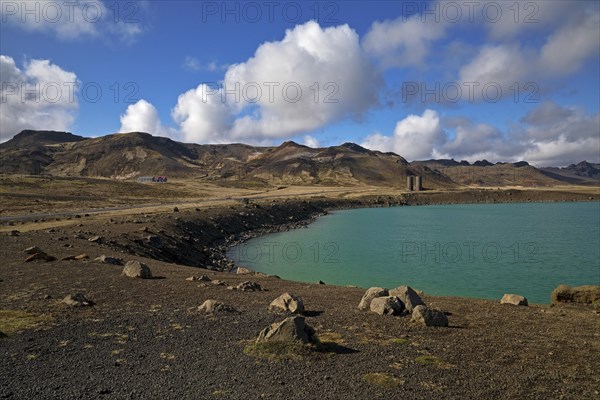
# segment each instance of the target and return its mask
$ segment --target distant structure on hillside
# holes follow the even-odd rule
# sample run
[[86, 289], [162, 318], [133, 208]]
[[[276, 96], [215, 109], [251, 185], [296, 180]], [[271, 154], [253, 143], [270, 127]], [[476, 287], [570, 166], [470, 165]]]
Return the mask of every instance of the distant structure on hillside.
[[422, 177], [420, 176], [407, 176], [407, 191], [411, 192], [414, 191], [420, 191], [423, 189], [422, 184]]
[[141, 176], [143, 177], [138, 177], [137, 181], [141, 183], [166, 183], [168, 180], [166, 176]]

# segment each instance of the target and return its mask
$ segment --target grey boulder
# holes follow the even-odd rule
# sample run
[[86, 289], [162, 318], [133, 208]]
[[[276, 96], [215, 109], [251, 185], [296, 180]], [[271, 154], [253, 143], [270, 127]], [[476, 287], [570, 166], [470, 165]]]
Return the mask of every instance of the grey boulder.
[[425, 326], [432, 327], [448, 327], [448, 318], [442, 311], [430, 309], [423, 305], [418, 305], [413, 309], [412, 316], [412, 321], [419, 323]]
[[403, 311], [404, 307], [401, 301], [395, 296], [389, 296], [385, 297], [378, 297], [372, 300], [370, 306], [370, 311], [374, 312], [380, 315], [398, 315]]
[[508, 304], [520, 306], [528, 306], [528, 299], [520, 295], [514, 294], [504, 294], [501, 300], [500, 301], [501, 304]]
[[150, 268], [145, 264], [141, 262], [137, 261], [128, 261], [123, 269], [122, 274], [128, 277], [133, 278], [148, 279], [152, 278], [152, 274]]
[[232, 313], [239, 312], [234, 307], [226, 304], [222, 302], [214, 300], [206, 300], [203, 304], [198, 307], [198, 311], [203, 312], [208, 314], [212, 314], [221, 312]]
[[392, 296], [397, 296], [402, 302], [409, 313], [412, 313], [415, 307], [419, 305], [425, 306], [425, 304], [421, 298], [413, 288], [403, 285], [391, 290], [389, 293]]
[[378, 287], [372, 287], [367, 289], [360, 302], [358, 306], [359, 310], [370, 310], [371, 301], [377, 297], [381, 297], [388, 296], [388, 290], [384, 288]]
[[315, 333], [314, 329], [305, 323], [305, 317], [297, 315], [295, 316], [289, 317], [280, 322], [272, 324], [261, 331], [257, 339], [257, 342], [271, 341], [299, 341], [306, 343], [313, 341], [313, 337]]
[[304, 308], [303, 300], [298, 296], [286, 292], [271, 302], [269, 306], [269, 310], [281, 311], [286, 312], [297, 314], [303, 314], [305, 309]]

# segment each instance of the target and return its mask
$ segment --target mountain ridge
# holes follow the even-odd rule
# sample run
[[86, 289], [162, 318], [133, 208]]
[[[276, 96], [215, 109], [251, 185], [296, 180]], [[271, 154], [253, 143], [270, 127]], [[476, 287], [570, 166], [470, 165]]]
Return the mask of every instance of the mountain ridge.
[[245, 144], [201, 144], [184, 143], [142, 132], [116, 133], [89, 139], [67, 132], [25, 130], [0, 145], [0, 168], [2, 173], [43, 174], [62, 176], [89, 176], [119, 179], [130, 179], [146, 175], [161, 175], [212, 180], [242, 181], [255, 184], [348, 185], [364, 185], [406, 187], [406, 176], [421, 175], [426, 188], [449, 188], [466, 185], [499, 186], [514, 184], [517, 178], [524, 184], [536, 186], [548, 186], [560, 184], [592, 184], [600, 179], [600, 165], [583, 162], [564, 168], [535, 168], [525, 161], [513, 163], [491, 163], [484, 159], [473, 163], [444, 159], [409, 162], [398, 154], [367, 149], [355, 143], [347, 142], [337, 146], [313, 148], [289, 140], [278, 146], [253, 146]]

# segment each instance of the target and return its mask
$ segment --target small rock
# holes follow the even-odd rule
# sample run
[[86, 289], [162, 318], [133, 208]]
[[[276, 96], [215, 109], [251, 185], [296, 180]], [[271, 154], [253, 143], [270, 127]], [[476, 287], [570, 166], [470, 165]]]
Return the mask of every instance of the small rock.
[[269, 310], [273, 310], [287, 312], [295, 314], [304, 314], [304, 307], [303, 300], [298, 296], [286, 292], [271, 302], [269, 306]]
[[249, 274], [253, 272], [249, 269], [244, 267], [237, 267], [236, 272], [236, 274]]
[[444, 327], [448, 327], [448, 320], [446, 315], [442, 311], [430, 309], [423, 305], [417, 305], [412, 312], [412, 321], [417, 322], [425, 326]]
[[86, 254], [80, 254], [76, 256], [73, 258], [76, 260], [82, 260], [89, 259], [89, 256]]
[[69, 295], [65, 297], [62, 301], [64, 303], [74, 307], [80, 307], [91, 306], [95, 303], [89, 300], [81, 293], [77, 293], [75, 294]]
[[206, 300], [203, 304], [198, 307], [198, 311], [203, 312], [209, 314], [220, 312], [228, 312], [226, 313], [238, 312], [238, 310], [232, 306], [226, 304], [219, 301], [213, 300]]
[[400, 314], [404, 310], [404, 306], [400, 300], [395, 296], [389, 296], [385, 297], [380, 297], [374, 298], [371, 302], [370, 307], [370, 311], [374, 312], [380, 315], [396, 315]]
[[528, 306], [528, 300], [524, 297], [519, 295], [513, 294], [504, 294], [501, 300], [500, 301], [501, 304], [509, 304], [521, 306]]
[[98, 257], [93, 260], [96, 261], [106, 264], [115, 265], [122, 265], [122, 260], [117, 258], [111, 257], [104, 255], [102, 255]]
[[160, 249], [164, 247], [164, 242], [161, 238], [160, 236], [154, 235], [149, 235], [146, 239], [149, 245], [155, 248]]
[[40, 261], [49, 262], [56, 261], [56, 258], [45, 253], [41, 252], [42, 253], [36, 253], [29, 256], [25, 259], [25, 262], [29, 262], [38, 260]]
[[71, 255], [63, 257], [59, 260], [64, 261], [72, 261], [76, 260], [75, 256]]
[[397, 296], [402, 302], [409, 313], [412, 313], [414, 308], [419, 305], [425, 306], [425, 304], [415, 290], [408, 286], [403, 285], [391, 290], [390, 293], [391, 296]]
[[211, 280], [208, 276], [204, 275], [200, 275], [202, 276], [192, 276], [185, 279], [188, 281], [211, 281]]
[[361, 300], [358, 306], [359, 309], [364, 310], [369, 310], [371, 302], [374, 298], [388, 296], [389, 293], [387, 289], [379, 287], [371, 287], [366, 291]]
[[12, 230], [9, 232], [9, 236], [20, 236], [20, 231], [16, 230]]
[[265, 290], [261, 287], [261, 285], [255, 282], [245, 281], [236, 286], [236, 290], [245, 291], [243, 292], [250, 291], [261, 291]]
[[101, 236], [94, 236], [88, 239], [89, 242], [97, 242], [99, 243], [103, 241], [103, 237]]
[[174, 207], [173, 210], [173, 212], [179, 212], [179, 211], [178, 207]]
[[223, 281], [219, 280], [212, 280], [211, 283], [212, 284], [216, 286], [225, 286], [225, 283]]
[[321, 280], [319, 280], [318, 283], [320, 285], [326, 285], [324, 284], [326, 283]]
[[22, 251], [25, 253], [28, 254], [42, 253], [46, 253], [38, 247], [36, 246], [31, 246], [33, 247], [29, 247]]
[[150, 268], [145, 264], [141, 262], [137, 261], [128, 261], [123, 269], [122, 274], [128, 277], [133, 278], [149, 279], [152, 278], [152, 274]]
[[289, 317], [282, 321], [281, 322], [272, 324], [261, 331], [257, 339], [257, 342], [268, 341], [299, 341], [306, 343], [313, 341], [315, 333], [314, 329], [305, 323], [305, 317], [297, 315], [295, 316]]

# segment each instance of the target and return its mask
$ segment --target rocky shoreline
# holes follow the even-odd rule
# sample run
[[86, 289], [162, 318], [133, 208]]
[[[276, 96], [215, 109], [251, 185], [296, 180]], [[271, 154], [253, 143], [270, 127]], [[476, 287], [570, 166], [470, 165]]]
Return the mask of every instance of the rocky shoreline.
[[[225, 208], [216, 208], [207, 214], [193, 211], [179, 213], [174, 222], [166, 225], [158, 231], [162, 241], [168, 241], [170, 237], [177, 239], [172, 243], [176, 251], [162, 251], [152, 246], [151, 240], [134, 239], [133, 242], [141, 247], [126, 244], [123, 248], [137, 255], [148, 256], [148, 247], [151, 247], [153, 256], [162, 261], [175, 262], [186, 265], [198, 266], [217, 271], [232, 271], [235, 267], [235, 261], [227, 258], [228, 250], [251, 239], [267, 234], [303, 228], [332, 211], [361, 208], [461, 204], [488, 204], [530, 202], [597, 201], [598, 199], [586, 194], [555, 192], [508, 190], [474, 190], [455, 192], [413, 193], [396, 196], [374, 196], [355, 199], [346, 199], [274, 200], [267, 203], [250, 201], [246, 204]], [[197, 240], [203, 236], [209, 240]], [[205, 265], [197, 265], [201, 261]]]

